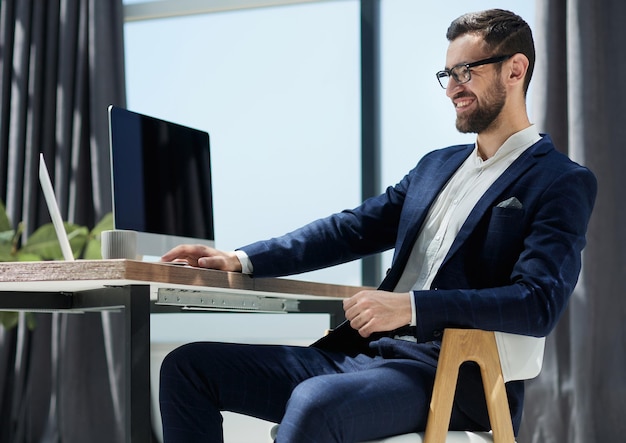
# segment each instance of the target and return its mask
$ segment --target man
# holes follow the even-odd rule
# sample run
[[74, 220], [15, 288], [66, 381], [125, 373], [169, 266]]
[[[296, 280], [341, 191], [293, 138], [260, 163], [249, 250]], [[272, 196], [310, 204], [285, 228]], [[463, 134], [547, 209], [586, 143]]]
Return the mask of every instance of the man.
[[[527, 117], [525, 98], [534, 65], [534, 46], [530, 28], [519, 16], [499, 9], [464, 15], [451, 23], [447, 33], [449, 43], [445, 69], [436, 74], [456, 110], [458, 131], [477, 134], [476, 144], [455, 146], [429, 153], [398, 184], [357, 207], [314, 222], [281, 237], [248, 245], [235, 252], [223, 252], [201, 246], [181, 245], [164, 255], [163, 260], [185, 260], [194, 266], [252, 273], [257, 277], [287, 275], [329, 266], [395, 247], [393, 263], [379, 290], [359, 292], [343, 302], [347, 322], [311, 347], [261, 346], [212, 343], [191, 343], [172, 352], [162, 365], [160, 400], [166, 442], [222, 442], [221, 409], [242, 413], [281, 423], [276, 442], [355, 442], [424, 429], [443, 329], [450, 327], [478, 328], [540, 337], [548, 334], [555, 326], [577, 281], [588, 222], [596, 194], [596, 180], [591, 172], [558, 153], [547, 135], [540, 135]], [[451, 420], [451, 429], [484, 430], [490, 429], [478, 368], [467, 364], [462, 368]], [[523, 404], [523, 381], [513, 381], [506, 384], [515, 433], [519, 430]]]

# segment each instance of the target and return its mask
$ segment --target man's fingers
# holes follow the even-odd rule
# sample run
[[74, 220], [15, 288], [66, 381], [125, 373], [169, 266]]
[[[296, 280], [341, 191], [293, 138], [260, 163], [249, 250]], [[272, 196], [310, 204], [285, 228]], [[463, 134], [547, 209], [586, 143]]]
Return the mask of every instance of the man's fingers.
[[241, 272], [242, 267], [238, 257], [232, 252], [228, 253], [219, 251], [214, 251], [218, 254], [199, 258], [197, 264], [201, 267], [232, 272]]
[[410, 293], [392, 293], [384, 291], [375, 291], [367, 290], [360, 292], [349, 298], [344, 300], [343, 305], [346, 318], [349, 321], [352, 328], [358, 331], [361, 336], [368, 337], [375, 332], [389, 331], [410, 323], [412, 315], [410, 297]]
[[161, 261], [171, 262], [172, 261], [186, 261], [189, 265], [199, 267], [236, 272], [241, 272], [241, 263], [234, 252], [226, 252], [214, 249], [204, 245], [190, 245], [186, 244], [177, 246], [166, 253], [161, 257]]
[[202, 245], [194, 245], [182, 244], [184, 245], [179, 245], [173, 248], [169, 251], [164, 254], [161, 259], [163, 261], [173, 261], [177, 259], [190, 260], [196, 261], [200, 257], [205, 256], [210, 254], [210, 248]]

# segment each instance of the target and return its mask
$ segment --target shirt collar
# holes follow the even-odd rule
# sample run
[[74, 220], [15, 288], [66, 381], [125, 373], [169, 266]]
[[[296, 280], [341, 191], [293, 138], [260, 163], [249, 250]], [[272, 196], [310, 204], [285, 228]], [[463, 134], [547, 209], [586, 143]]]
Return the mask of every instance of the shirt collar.
[[478, 152], [477, 142], [475, 146], [473, 153], [470, 157], [473, 157], [475, 166], [487, 167], [493, 164], [498, 163], [512, 156], [517, 157], [525, 150], [540, 140], [541, 137], [534, 124], [510, 136], [496, 152], [494, 156], [486, 160], [482, 160]]

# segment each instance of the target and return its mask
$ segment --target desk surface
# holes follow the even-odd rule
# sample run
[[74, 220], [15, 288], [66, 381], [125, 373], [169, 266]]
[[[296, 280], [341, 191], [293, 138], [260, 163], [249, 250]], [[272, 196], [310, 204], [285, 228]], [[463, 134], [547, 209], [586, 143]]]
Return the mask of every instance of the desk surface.
[[118, 286], [134, 284], [147, 284], [158, 287], [207, 288], [239, 292], [252, 291], [270, 296], [274, 295], [302, 299], [310, 298], [315, 299], [324, 298], [333, 299], [349, 297], [359, 291], [363, 287], [337, 285], [302, 281], [280, 278], [255, 278], [242, 274], [160, 263], [129, 260], [78, 260], [73, 262], [59, 261], [25, 262], [10, 262], [0, 263], [0, 291], [75, 291], [93, 289], [109, 286]]
[[[0, 309], [48, 312], [102, 310], [123, 308], [125, 318], [122, 345], [125, 354], [123, 372], [126, 387], [124, 424], [125, 442], [149, 441], [151, 433], [150, 402], [150, 328], [151, 300], [159, 301], [158, 297], [175, 292], [183, 299], [190, 292], [189, 299], [195, 308], [239, 311], [244, 310], [299, 312], [320, 312], [331, 313], [331, 323], [334, 315], [322, 306], [318, 310], [309, 305], [332, 305], [342, 315], [340, 299], [360, 291], [360, 287], [333, 285], [277, 278], [255, 279], [247, 275], [166, 264], [128, 260], [79, 260], [75, 261], [22, 262], [0, 263]], [[183, 309], [186, 301], [176, 301], [176, 309]], [[175, 305], [164, 300], [167, 308]], [[214, 294], [219, 303], [213, 303]]]

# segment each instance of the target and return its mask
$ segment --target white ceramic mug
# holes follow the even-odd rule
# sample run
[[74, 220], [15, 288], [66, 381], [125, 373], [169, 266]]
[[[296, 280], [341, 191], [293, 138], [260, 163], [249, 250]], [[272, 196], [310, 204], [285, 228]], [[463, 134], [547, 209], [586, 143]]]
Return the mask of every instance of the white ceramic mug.
[[137, 259], [137, 235], [136, 231], [128, 230], [106, 230], [101, 232], [101, 254], [103, 259]]

